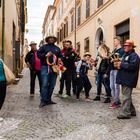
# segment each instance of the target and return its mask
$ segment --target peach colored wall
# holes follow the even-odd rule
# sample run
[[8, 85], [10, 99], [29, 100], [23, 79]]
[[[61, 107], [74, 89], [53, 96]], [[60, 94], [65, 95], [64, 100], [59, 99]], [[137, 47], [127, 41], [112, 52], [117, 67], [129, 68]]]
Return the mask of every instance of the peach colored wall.
[[[13, 57], [12, 53], [13, 55], [12, 43], [12, 39], [13, 27], [13, 23], [15, 24], [16, 30], [16, 39], [17, 39], [19, 31], [18, 18], [18, 16], [16, 4], [16, 0], [5, 0], [5, 56], [4, 54], [5, 58], [4, 59], [6, 64], [12, 69], [13, 69]], [[2, 27], [1, 26], [1, 21], [0, 24], [0, 50], [1, 48], [1, 31]], [[1, 13], [2, 15], [1, 7], [0, 9], [0, 20], [1, 18]]]

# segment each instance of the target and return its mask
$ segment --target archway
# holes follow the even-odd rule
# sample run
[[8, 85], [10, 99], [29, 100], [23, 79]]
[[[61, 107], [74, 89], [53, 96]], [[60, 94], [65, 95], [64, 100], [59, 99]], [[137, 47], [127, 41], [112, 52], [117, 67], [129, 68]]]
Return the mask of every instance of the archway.
[[95, 46], [96, 48], [95, 49], [97, 53], [97, 49], [101, 44], [101, 43], [105, 42], [104, 33], [104, 31], [102, 27], [99, 27], [97, 30], [95, 38]]

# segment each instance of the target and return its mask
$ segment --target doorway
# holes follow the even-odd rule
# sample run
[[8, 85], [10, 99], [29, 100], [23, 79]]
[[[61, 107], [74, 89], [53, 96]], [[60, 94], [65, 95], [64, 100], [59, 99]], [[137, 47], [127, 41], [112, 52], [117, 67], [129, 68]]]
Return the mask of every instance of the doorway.
[[97, 55], [97, 50], [100, 45], [105, 42], [104, 36], [104, 32], [102, 28], [100, 26], [97, 30], [95, 38], [95, 45], [96, 49], [95, 47], [96, 53]]

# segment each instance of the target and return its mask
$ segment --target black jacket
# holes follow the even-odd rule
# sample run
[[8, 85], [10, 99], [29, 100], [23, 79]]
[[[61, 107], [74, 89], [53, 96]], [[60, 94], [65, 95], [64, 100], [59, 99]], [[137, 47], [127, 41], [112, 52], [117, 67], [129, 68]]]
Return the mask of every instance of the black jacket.
[[117, 84], [121, 84], [121, 85], [130, 87], [134, 88], [138, 85], [137, 84], [139, 73], [139, 67], [140, 61], [139, 57], [135, 52], [135, 50], [132, 51], [128, 53], [125, 53], [123, 57], [122, 56], [122, 61], [121, 68], [118, 72], [117, 77]]
[[104, 73], [105, 74], [109, 74], [110, 70], [110, 63], [109, 59], [102, 59], [100, 66], [98, 70], [98, 72]]
[[57, 56], [57, 58], [62, 58], [62, 56], [60, 48], [53, 44], [46, 44], [41, 47], [40, 48], [37, 52], [38, 57], [40, 58], [41, 62], [42, 65], [46, 65], [47, 67], [46, 58], [47, 57], [45, 57], [48, 52], [51, 52]]
[[31, 50], [32, 51], [28, 52], [25, 58], [25, 62], [30, 64], [31, 67], [30, 68], [31, 70], [35, 70], [35, 52]]
[[75, 70], [76, 69], [75, 64], [76, 60], [77, 62], [78, 56], [72, 48], [70, 48], [66, 50], [63, 55], [63, 62], [65, 67], [70, 70]]

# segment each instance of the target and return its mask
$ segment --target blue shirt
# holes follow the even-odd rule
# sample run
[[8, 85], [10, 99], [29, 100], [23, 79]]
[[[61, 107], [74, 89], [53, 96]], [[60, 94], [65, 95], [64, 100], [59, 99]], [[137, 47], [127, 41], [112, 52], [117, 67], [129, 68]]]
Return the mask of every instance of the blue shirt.
[[0, 81], [6, 81], [6, 80], [3, 67], [3, 63], [1, 59], [0, 60]]

